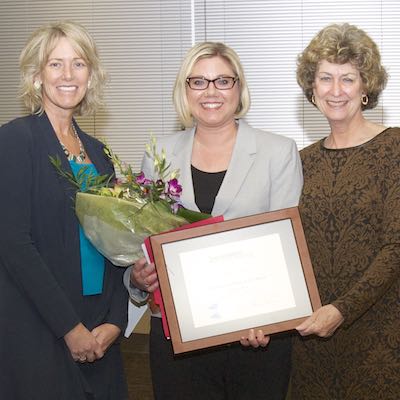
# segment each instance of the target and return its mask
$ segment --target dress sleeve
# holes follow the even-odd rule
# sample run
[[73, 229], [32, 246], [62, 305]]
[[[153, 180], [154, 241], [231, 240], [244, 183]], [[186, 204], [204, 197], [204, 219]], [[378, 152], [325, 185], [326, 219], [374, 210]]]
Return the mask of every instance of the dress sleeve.
[[32, 148], [32, 140], [29, 129], [19, 130], [9, 124], [0, 128], [0, 149], [6, 149], [10, 157], [0, 157], [0, 171], [3, 190], [0, 196], [0, 219], [1, 223], [0, 246], [0, 268], [4, 268], [20, 292], [21, 296], [31, 303], [57, 337], [62, 337], [81, 321], [80, 320], [67, 296], [56, 280], [52, 272], [39, 253], [31, 234], [31, 206], [33, 189], [33, 173], [35, 160]]
[[[382, 220], [379, 226], [375, 226], [374, 233], [381, 244], [379, 251], [368, 267], [361, 276], [345, 295], [342, 296], [332, 303], [343, 315], [345, 320], [343, 326], [345, 327], [350, 325], [377, 302], [390, 288], [392, 284], [400, 279], [400, 167], [400, 159], [398, 155], [400, 150], [400, 146], [387, 146], [385, 157], [390, 160], [385, 171], [385, 175], [381, 176], [382, 182], [383, 203]], [[388, 155], [389, 147], [391, 151]]]

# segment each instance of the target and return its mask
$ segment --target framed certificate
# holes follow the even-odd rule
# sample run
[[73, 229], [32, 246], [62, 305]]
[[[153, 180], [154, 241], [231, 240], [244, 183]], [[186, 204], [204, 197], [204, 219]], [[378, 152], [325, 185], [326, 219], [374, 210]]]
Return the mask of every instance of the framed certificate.
[[248, 334], [249, 328], [262, 329], [267, 335], [293, 329], [321, 305], [298, 209], [294, 207], [285, 209], [152, 236], [150, 240], [156, 266], [173, 347], [175, 354], [237, 341]]

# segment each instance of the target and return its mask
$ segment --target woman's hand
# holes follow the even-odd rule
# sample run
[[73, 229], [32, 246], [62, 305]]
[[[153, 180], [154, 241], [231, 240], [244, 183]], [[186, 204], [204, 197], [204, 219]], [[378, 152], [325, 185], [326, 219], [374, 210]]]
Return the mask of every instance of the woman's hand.
[[317, 310], [308, 318], [300, 325], [296, 328], [301, 336], [305, 336], [313, 334], [322, 337], [327, 337], [332, 336], [338, 327], [343, 323], [344, 319], [341, 313], [335, 306], [329, 304], [322, 307]]
[[256, 333], [254, 329], [250, 329], [248, 333], [248, 337], [247, 338], [243, 337], [241, 338], [240, 342], [243, 346], [247, 347], [251, 346], [255, 348], [262, 347], [266, 347], [270, 340], [270, 336], [265, 336], [262, 330], [258, 330]]
[[91, 331], [92, 334], [100, 345], [102, 352], [105, 353], [106, 351], [114, 342], [119, 336], [121, 332], [120, 328], [115, 325], [109, 323], [105, 323], [98, 326]]
[[136, 287], [144, 291], [150, 292], [154, 292], [159, 286], [158, 279], [154, 263], [147, 264], [146, 260], [144, 257], [136, 261], [131, 271], [130, 279], [132, 284]]
[[70, 351], [72, 356], [75, 361], [84, 362], [92, 362], [99, 358], [103, 357], [104, 353], [99, 343], [90, 331], [81, 323], [76, 326], [63, 337]]

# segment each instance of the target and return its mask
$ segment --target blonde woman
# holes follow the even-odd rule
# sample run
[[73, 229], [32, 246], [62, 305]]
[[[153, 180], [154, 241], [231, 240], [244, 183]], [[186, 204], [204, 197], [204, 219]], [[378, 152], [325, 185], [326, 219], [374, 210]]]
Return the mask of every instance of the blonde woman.
[[[159, 148], [164, 148], [173, 168], [180, 168], [180, 180], [183, 188], [182, 203], [187, 208], [218, 215], [229, 219], [297, 205], [302, 185], [302, 174], [299, 156], [295, 143], [287, 138], [253, 128], [243, 120], [250, 106], [250, 97], [242, 66], [236, 53], [223, 43], [206, 42], [195, 45], [184, 58], [176, 80], [174, 92], [174, 103], [182, 124], [188, 129], [159, 140]], [[170, 342], [163, 336], [160, 319], [155, 313], [151, 322], [150, 357], [155, 399], [237, 399], [245, 400], [272, 399], [281, 400], [285, 398], [290, 369], [290, 337], [273, 338], [267, 349], [245, 349], [238, 343], [174, 358]], [[140, 259], [131, 271], [131, 292], [142, 290], [143, 295], [159, 286], [153, 265], [148, 265]], [[145, 156], [142, 167], [145, 174], [151, 176], [153, 170], [151, 160]], [[246, 275], [246, 264], [242, 273]]]
[[122, 283], [122, 271], [108, 263], [88, 242], [81, 231], [73, 207], [74, 188], [56, 173], [48, 156], [59, 156], [64, 170], [76, 173], [84, 166], [93, 173], [110, 174], [113, 169], [104, 154], [101, 143], [82, 132], [73, 117], [95, 111], [100, 103], [105, 77], [94, 42], [84, 27], [72, 22], [63, 21], [40, 27], [33, 33], [21, 54], [22, 97], [31, 115], [11, 121], [0, 128], [0, 146], [8, 155], [0, 158], [0, 171], [3, 187], [7, 188], [0, 197], [0, 218], [1, 222], [0, 249], [0, 318], [2, 322], [0, 333], [0, 398], [18, 400], [78, 400], [91, 399], [114, 400], [128, 399], [117, 338], [126, 324], [126, 292]]

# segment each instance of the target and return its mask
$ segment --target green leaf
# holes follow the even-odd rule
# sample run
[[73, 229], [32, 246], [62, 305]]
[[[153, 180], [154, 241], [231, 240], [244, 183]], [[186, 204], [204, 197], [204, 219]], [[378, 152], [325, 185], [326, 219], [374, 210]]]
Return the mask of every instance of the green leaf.
[[196, 222], [198, 221], [207, 219], [213, 217], [209, 214], [191, 210], [182, 207], [178, 209], [177, 215], [184, 218], [190, 223]]
[[59, 175], [66, 179], [74, 186], [79, 190], [83, 192], [96, 192], [102, 188], [109, 186], [114, 176], [115, 175], [96, 175], [91, 171], [88, 175], [87, 171], [89, 167], [83, 164], [76, 175], [76, 176], [72, 173], [66, 171], [62, 169], [62, 164], [61, 160], [58, 155], [55, 157], [49, 156], [50, 162], [55, 168]]

